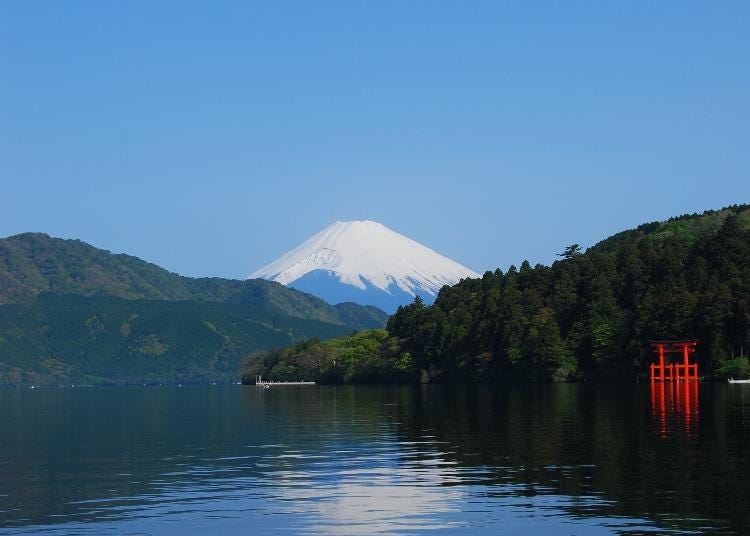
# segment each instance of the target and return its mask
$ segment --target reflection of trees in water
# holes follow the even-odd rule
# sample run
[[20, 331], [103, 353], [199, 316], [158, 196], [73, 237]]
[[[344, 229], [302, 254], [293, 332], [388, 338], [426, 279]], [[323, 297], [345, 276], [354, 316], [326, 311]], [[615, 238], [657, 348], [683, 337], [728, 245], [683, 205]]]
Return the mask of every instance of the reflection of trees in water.
[[[664, 436], [661, 423], [652, 419], [648, 389], [629, 385], [531, 385], [491, 387], [475, 386], [445, 388], [441, 386], [422, 387], [405, 394], [396, 417], [400, 422], [399, 433], [404, 441], [414, 441], [428, 433], [447, 443], [444, 448], [446, 458], [468, 467], [485, 467], [495, 483], [513, 482], [526, 485], [523, 492], [533, 495], [550, 491], [572, 496], [601, 496], [615, 503], [581, 510], [582, 515], [624, 515], [647, 516], [668, 524], [681, 519], [703, 518], [729, 524], [734, 530], [747, 531], [750, 526], [744, 513], [750, 497], [746, 484], [750, 473], [750, 461], [745, 450], [750, 443], [746, 412], [750, 413], [750, 390], [741, 396], [722, 385], [702, 385], [700, 402], [701, 418], [686, 429], [683, 407], [668, 415]], [[701, 522], [679, 521], [680, 528], [699, 527]]]
[[[612, 515], [647, 517], [688, 529], [691, 523], [673, 521], [682, 518], [726, 519], [737, 532], [750, 530], [744, 515], [750, 494], [745, 485], [750, 475], [750, 389], [746, 386], [700, 385], [700, 419], [692, 419], [689, 432], [680, 411], [655, 413], [648, 385], [530, 385], [448, 387], [444, 386], [275, 388], [265, 391], [255, 388], [132, 388], [12, 391], [0, 393], [3, 428], [0, 440], [0, 504], [6, 523], [13, 520], [8, 509], [22, 507], [21, 515], [34, 523], [47, 523], [51, 514], [74, 516], [78, 520], [128, 514], [114, 511], [117, 506], [137, 508], [140, 500], [157, 501], [170, 494], [179, 498], [181, 491], [232, 485], [233, 479], [247, 489], [284, 486], [285, 480], [305, 473], [313, 484], [339, 479], [342, 466], [348, 463], [363, 475], [387, 458], [394, 474], [421, 461], [434, 474], [437, 487], [484, 485], [487, 494], [511, 493], [530, 497], [553, 493], [573, 497], [601, 497], [608, 501], [571, 503], [570, 514], [583, 516]], [[386, 441], [397, 450], [375, 461], [367, 456]], [[102, 501], [90, 504], [70, 504], [86, 500]]]

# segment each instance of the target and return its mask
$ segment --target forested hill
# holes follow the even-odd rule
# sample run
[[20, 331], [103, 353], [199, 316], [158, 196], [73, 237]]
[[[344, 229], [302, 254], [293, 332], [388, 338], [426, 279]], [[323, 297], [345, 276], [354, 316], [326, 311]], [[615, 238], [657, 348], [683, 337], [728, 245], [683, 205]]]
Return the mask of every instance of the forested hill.
[[388, 316], [377, 308], [348, 304], [333, 307], [319, 298], [275, 283], [259, 279], [247, 280], [184, 277], [130, 255], [110, 253], [81, 241], [53, 238], [43, 233], [25, 233], [0, 240], [0, 304], [15, 303], [28, 303], [44, 292], [94, 297], [104, 296], [128, 299], [147, 299], [171, 301], [187, 300], [241, 303], [249, 307], [272, 310], [276, 313], [363, 329], [369, 327], [382, 327]]
[[582, 253], [573, 245], [550, 267], [525, 263], [504, 273], [497, 271], [443, 290], [432, 308], [416, 304], [403, 308], [389, 321], [388, 330], [433, 378], [457, 377], [502, 379], [512, 377], [561, 380], [577, 378], [631, 377], [644, 372], [651, 359], [648, 339], [699, 339], [697, 357], [704, 374], [717, 370], [742, 349], [750, 349], [750, 206], [744, 205], [645, 225], [614, 236]]
[[378, 309], [347, 303], [333, 306], [316, 297], [267, 281], [182, 277], [133, 256], [112, 254], [77, 240], [63, 240], [36, 233], [28, 233], [0, 240], [0, 385], [217, 381], [234, 381], [239, 377], [238, 362], [248, 353], [289, 344], [308, 337], [326, 338], [386, 325], [387, 315]]
[[665, 246], [669, 247], [676, 243], [686, 246], [691, 246], [701, 239], [710, 239], [716, 235], [728, 219], [734, 219], [739, 228], [745, 230], [750, 229], [750, 205], [737, 205], [718, 210], [710, 210], [700, 214], [688, 214], [671, 218], [665, 221], [654, 222], [643, 224], [635, 229], [622, 232], [614, 235], [598, 243], [590, 249], [591, 253], [601, 250], [614, 254], [618, 252], [621, 247], [645, 240], [656, 247]]
[[[361, 337], [309, 349], [310, 343], [267, 355], [250, 364], [249, 370], [271, 375], [290, 372], [340, 381], [402, 381], [406, 378], [436, 381], [495, 381], [516, 380], [565, 381], [587, 379], [632, 379], [644, 375], [651, 360], [649, 339], [699, 339], [697, 358], [702, 374], [747, 374], [747, 359], [732, 359], [750, 350], [750, 205], [739, 206], [647, 224], [611, 237], [584, 252], [576, 245], [570, 246], [552, 266], [522, 264], [519, 268], [485, 273], [481, 279], [467, 279], [454, 286], [443, 288], [433, 306], [427, 307], [419, 300], [398, 310], [388, 323], [388, 340], [372, 337], [362, 364], [341, 348], [362, 347]], [[319, 356], [331, 354], [339, 357], [335, 367]], [[317, 355], [316, 361], [307, 359], [311, 351]]]

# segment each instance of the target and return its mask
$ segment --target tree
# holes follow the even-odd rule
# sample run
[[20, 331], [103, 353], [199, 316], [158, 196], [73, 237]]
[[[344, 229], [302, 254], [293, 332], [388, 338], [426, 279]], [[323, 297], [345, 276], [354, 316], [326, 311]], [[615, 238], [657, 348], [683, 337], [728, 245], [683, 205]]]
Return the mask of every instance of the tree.
[[572, 378], [576, 371], [576, 360], [574, 354], [566, 348], [560, 336], [560, 332], [554, 317], [554, 312], [548, 308], [542, 308], [530, 321], [529, 329], [523, 347], [525, 360], [524, 365], [529, 379], [560, 381], [566, 381]]
[[583, 254], [582, 253], [582, 248], [578, 243], [568, 246], [563, 252], [556, 255], [562, 257], [567, 260], [568, 260]]

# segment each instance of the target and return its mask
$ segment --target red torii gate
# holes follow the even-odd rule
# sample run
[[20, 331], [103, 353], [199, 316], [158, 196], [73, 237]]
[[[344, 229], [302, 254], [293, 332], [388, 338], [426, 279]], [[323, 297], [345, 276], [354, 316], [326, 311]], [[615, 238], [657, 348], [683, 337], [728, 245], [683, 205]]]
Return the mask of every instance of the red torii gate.
[[[659, 360], [658, 364], [652, 363], [650, 366], [650, 377], [651, 381], [698, 381], [698, 367], [697, 363], [690, 364], [689, 359], [689, 354], [694, 352], [697, 345], [697, 340], [688, 340], [686, 341], [650, 341], [651, 348], [658, 356]], [[665, 353], [681, 353], [683, 356], [683, 363], [665, 364]]]

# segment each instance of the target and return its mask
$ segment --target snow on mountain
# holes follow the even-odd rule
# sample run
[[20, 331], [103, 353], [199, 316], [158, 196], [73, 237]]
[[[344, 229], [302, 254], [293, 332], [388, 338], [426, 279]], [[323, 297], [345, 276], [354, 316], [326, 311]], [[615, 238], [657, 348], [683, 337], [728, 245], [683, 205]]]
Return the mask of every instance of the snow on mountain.
[[319, 296], [330, 302], [345, 301], [376, 305], [391, 313], [398, 305], [411, 302], [416, 294], [421, 296], [430, 304], [442, 286], [456, 284], [460, 279], [480, 277], [477, 273], [374, 221], [339, 221], [324, 229], [278, 259], [253, 273], [248, 277], [269, 279]]

